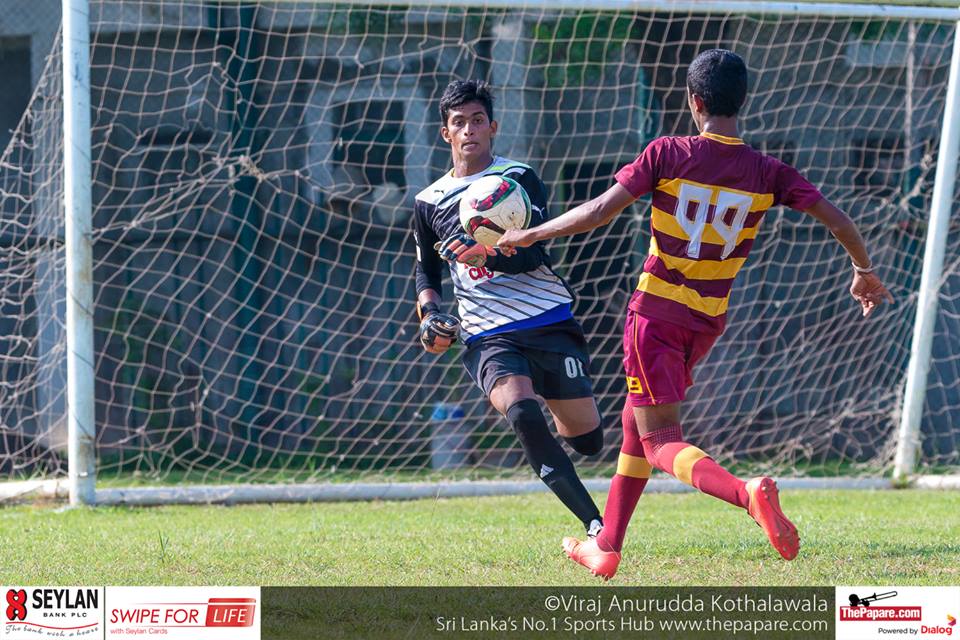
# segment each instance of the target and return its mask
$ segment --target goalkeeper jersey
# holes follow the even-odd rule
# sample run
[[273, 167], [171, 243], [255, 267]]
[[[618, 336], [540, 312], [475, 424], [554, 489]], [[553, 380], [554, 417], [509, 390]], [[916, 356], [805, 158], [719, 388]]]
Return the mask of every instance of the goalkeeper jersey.
[[635, 197], [652, 194], [651, 219], [652, 237], [648, 255], [629, 307], [644, 316], [667, 321], [703, 333], [718, 335], [724, 331], [729, 296], [736, 274], [745, 262], [766, 212], [771, 207], [781, 205], [803, 210], [817, 203], [823, 197], [796, 169], [743, 143], [741, 139], [706, 133], [697, 136], [658, 138], [650, 143], [635, 161], [623, 167], [616, 175], [616, 180]]
[[469, 185], [483, 176], [502, 175], [517, 181], [527, 192], [532, 205], [531, 226], [537, 226], [548, 218], [546, 188], [534, 170], [528, 165], [497, 156], [488, 168], [474, 175], [458, 178], [451, 171], [416, 195], [414, 217], [414, 239], [416, 247], [416, 272], [417, 294], [426, 289], [441, 291], [443, 270], [449, 270], [458, 303], [462, 334], [466, 342], [488, 335], [544, 326], [572, 318], [571, 307], [573, 296], [565, 282], [552, 270], [548, 254], [541, 243], [518, 250], [517, 255], [509, 257], [499, 255], [488, 258], [484, 267], [472, 267], [459, 263], [448, 263], [440, 258], [433, 245], [463, 230], [459, 218], [459, 202]]

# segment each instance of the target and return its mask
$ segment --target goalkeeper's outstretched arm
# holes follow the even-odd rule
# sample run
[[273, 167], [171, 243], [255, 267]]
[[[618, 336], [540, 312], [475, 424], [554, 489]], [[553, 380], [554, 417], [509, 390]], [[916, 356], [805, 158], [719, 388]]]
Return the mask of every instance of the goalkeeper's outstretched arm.
[[[544, 244], [538, 244], [520, 248], [506, 254], [484, 247], [463, 231], [443, 240], [438, 249], [440, 256], [446, 260], [459, 262], [475, 267], [484, 267], [495, 272], [509, 274], [518, 274], [533, 271], [543, 264], [549, 264], [549, 258]], [[546, 187], [531, 168], [518, 176], [518, 181], [529, 197], [531, 206], [531, 217], [529, 227], [539, 226], [549, 219]]]
[[562, 215], [534, 228], [523, 230], [509, 230], [499, 239], [498, 246], [505, 255], [512, 255], [518, 247], [527, 247], [537, 242], [556, 237], [573, 235], [591, 230], [608, 223], [619, 213], [637, 199], [621, 185], [617, 183], [601, 195], [568, 211]]

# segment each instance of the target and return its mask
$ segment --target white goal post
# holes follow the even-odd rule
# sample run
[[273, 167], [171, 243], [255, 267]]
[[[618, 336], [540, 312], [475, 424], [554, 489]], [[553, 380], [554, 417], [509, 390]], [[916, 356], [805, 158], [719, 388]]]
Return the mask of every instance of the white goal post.
[[63, 65], [63, 166], [63, 188], [65, 227], [67, 384], [69, 497], [71, 505], [95, 503], [95, 429], [94, 364], [92, 213], [90, 96], [90, 42], [89, 3], [85, 0], [63, 0], [62, 39], [63, 60], [71, 62]]
[[[526, 492], [543, 488], [526, 474], [513, 439], [460, 369], [456, 352], [435, 363], [418, 351], [411, 330], [409, 207], [412, 195], [444, 170], [449, 157], [437, 138], [436, 100], [448, 80], [466, 75], [486, 77], [496, 87], [499, 152], [535, 165], [552, 191], [553, 214], [590, 196], [655, 135], [690, 133], [682, 99], [684, 69], [696, 49], [722, 45], [742, 52], [753, 75], [743, 125], [747, 141], [796, 165], [857, 220], [898, 303], [861, 323], [843, 295], [849, 273], [833, 240], [790, 211], [771, 212], [732, 296], [729, 329], [701, 369], [685, 415], [688, 430], [724, 462], [786, 476], [785, 487], [960, 487], [960, 363], [960, 239], [951, 237], [960, 147], [960, 8], [944, 4], [631, 0], [486, 0], [468, 8], [445, 1], [320, 2], [311, 0], [209, 3], [202, 0], [63, 0], [62, 48], [53, 52], [30, 107], [0, 163], [1, 233], [12, 252], [0, 270], [6, 306], [1, 306], [0, 407], [0, 499], [69, 498], [73, 504], [137, 504], [398, 498]], [[575, 459], [584, 477], [607, 476], [619, 445], [619, 319], [645, 246], [645, 206], [620, 223], [552, 247], [555, 263], [579, 295], [576, 312], [591, 340], [597, 396], [608, 433], [600, 460]], [[650, 484], [656, 490], [678, 490], [673, 480]]]
[[948, 82], [946, 102], [928, 229], [925, 246], [916, 317], [904, 396], [904, 406], [900, 422], [894, 471], [894, 479], [907, 480], [915, 470], [920, 442], [920, 429], [934, 334], [949, 225], [955, 202], [958, 156], [960, 152], [960, 20], [958, 23], [952, 51], [950, 78]]

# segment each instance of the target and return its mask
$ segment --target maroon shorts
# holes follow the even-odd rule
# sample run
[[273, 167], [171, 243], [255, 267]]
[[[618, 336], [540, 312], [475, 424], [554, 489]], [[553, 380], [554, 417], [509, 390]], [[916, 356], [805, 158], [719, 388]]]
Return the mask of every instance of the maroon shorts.
[[628, 400], [632, 406], [660, 405], [679, 402], [684, 400], [686, 389], [693, 384], [692, 375], [693, 368], [710, 350], [718, 336], [697, 332], [669, 322], [645, 317], [628, 308], [624, 332], [624, 365], [628, 388]]

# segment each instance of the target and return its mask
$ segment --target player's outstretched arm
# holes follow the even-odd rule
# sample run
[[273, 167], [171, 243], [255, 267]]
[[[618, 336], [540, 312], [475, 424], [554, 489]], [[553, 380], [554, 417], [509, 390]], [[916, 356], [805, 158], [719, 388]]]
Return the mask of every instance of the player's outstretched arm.
[[556, 237], [573, 235], [591, 230], [608, 223], [616, 215], [637, 199], [621, 185], [617, 183], [601, 195], [539, 226], [524, 230], [509, 230], [499, 239], [498, 246], [505, 255], [513, 255], [517, 247], [528, 247], [537, 242]]
[[894, 299], [876, 274], [860, 233], [853, 221], [842, 211], [824, 197], [804, 211], [824, 224], [850, 255], [854, 269], [853, 281], [850, 288], [850, 293], [861, 306], [864, 317], [868, 316], [884, 301], [892, 303]]

